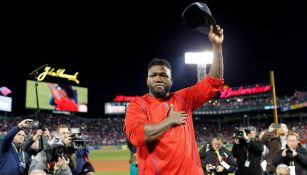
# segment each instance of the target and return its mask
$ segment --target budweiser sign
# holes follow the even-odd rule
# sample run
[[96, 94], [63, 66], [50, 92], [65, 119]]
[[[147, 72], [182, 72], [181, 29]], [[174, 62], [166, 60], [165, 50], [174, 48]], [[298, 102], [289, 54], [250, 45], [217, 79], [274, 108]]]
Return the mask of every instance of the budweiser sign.
[[136, 98], [137, 97], [139, 96], [128, 96], [120, 95], [116, 95], [114, 99], [112, 100], [115, 102], [128, 102]]
[[221, 93], [220, 98], [227, 98], [233, 96], [246, 95], [250, 94], [261, 93], [265, 92], [270, 91], [271, 87], [270, 85], [260, 86], [257, 84], [256, 83], [255, 87], [247, 88], [242, 86], [237, 89], [233, 89], [229, 87], [229, 88], [222, 89], [220, 92]]

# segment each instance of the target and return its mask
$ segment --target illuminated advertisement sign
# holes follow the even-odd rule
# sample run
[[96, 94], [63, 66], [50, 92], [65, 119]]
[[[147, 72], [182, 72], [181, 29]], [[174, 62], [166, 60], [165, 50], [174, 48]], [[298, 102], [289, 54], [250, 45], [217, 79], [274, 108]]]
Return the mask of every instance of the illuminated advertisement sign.
[[110, 103], [105, 103], [105, 114], [113, 114], [124, 115], [126, 112], [126, 108], [127, 110], [128, 103], [122, 102], [108, 102]]
[[254, 87], [246, 87], [242, 86], [236, 89], [235, 87], [234, 89], [229, 87], [229, 88], [222, 89], [220, 92], [221, 93], [220, 98], [227, 98], [233, 96], [247, 95], [252, 94], [268, 92], [270, 91], [271, 87], [270, 85], [259, 86], [257, 83]]
[[10, 97], [0, 96], [0, 111], [11, 112], [12, 108], [12, 98]]
[[115, 102], [128, 102], [132, 100], [133, 100], [139, 96], [130, 96], [120, 95], [116, 95], [114, 99], [112, 100]]

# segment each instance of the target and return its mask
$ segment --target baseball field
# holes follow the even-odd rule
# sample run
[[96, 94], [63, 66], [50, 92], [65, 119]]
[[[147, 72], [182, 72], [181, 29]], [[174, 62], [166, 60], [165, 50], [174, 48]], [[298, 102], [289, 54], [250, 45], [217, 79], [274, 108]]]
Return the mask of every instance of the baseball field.
[[[97, 175], [129, 175], [129, 162], [128, 164], [129, 156], [129, 152], [128, 148], [123, 150], [91, 150], [90, 153], [90, 160], [92, 163], [95, 169]], [[233, 175], [233, 173], [230, 173], [230, 175]], [[229, 147], [226, 148], [230, 149]]]
[[129, 162], [128, 164], [129, 156], [129, 150], [91, 150], [90, 153], [90, 160], [92, 163], [95, 169], [97, 175], [129, 175]]

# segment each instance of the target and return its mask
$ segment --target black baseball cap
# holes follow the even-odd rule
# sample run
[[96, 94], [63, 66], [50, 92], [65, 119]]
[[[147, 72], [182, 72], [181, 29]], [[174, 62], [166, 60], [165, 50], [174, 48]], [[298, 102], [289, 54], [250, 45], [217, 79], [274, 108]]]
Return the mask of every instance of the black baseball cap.
[[193, 31], [197, 30], [202, 33], [204, 34], [208, 34], [210, 30], [210, 26], [211, 24], [214, 28], [216, 26], [216, 22], [213, 16], [212, 15], [210, 10], [206, 4], [201, 2], [193, 2], [193, 3], [186, 7], [183, 12], [182, 15], [182, 19], [185, 26], [189, 29]]

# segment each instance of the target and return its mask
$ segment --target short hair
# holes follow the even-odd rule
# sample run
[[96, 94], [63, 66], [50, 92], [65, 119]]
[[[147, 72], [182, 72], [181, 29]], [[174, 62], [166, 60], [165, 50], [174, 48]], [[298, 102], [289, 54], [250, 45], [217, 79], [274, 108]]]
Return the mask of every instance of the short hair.
[[283, 164], [279, 164], [276, 168], [276, 173], [278, 169], [281, 168], [286, 168], [288, 171], [290, 175], [290, 169], [287, 165]]
[[171, 72], [172, 70], [171, 66], [170, 64], [167, 60], [159, 58], [155, 58], [151, 60], [148, 65], [148, 71], [152, 66], [159, 65], [165, 66], [169, 69], [170, 69]]
[[35, 169], [31, 171], [29, 175], [46, 175], [46, 172], [42, 170], [38, 169]]
[[223, 134], [219, 133], [214, 133], [212, 136], [212, 141], [213, 139], [222, 140], [223, 142], [224, 139]]
[[289, 131], [287, 137], [288, 139], [288, 136], [292, 135], [290, 136], [295, 136], [299, 142], [300, 138], [298, 133], [293, 131]]
[[59, 133], [59, 130], [62, 128], [67, 128], [69, 127], [65, 124], [61, 124], [57, 126], [56, 132]]

